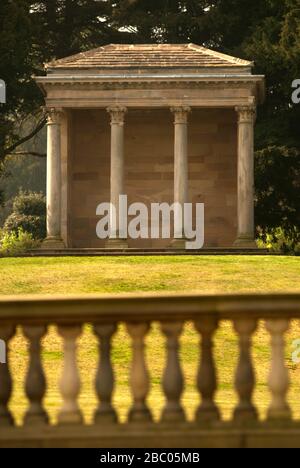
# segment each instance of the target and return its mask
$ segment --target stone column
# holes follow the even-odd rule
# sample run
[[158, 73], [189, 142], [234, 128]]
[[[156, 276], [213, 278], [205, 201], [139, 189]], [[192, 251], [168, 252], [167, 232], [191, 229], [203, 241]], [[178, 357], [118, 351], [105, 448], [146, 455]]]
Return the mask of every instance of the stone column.
[[61, 236], [61, 121], [62, 109], [52, 108], [48, 110], [47, 125], [47, 237], [42, 244], [42, 248], [49, 249], [61, 249], [65, 247], [64, 243]]
[[235, 247], [246, 248], [256, 248], [255, 237], [254, 214], [254, 128], [256, 109], [254, 105], [236, 107], [238, 114], [238, 214], [238, 228], [237, 239], [235, 242]]
[[111, 117], [111, 173], [110, 180], [111, 198], [110, 202], [116, 208], [116, 220], [117, 224], [116, 229], [112, 229], [110, 238], [107, 242], [106, 246], [109, 248], [128, 248], [127, 239], [127, 234], [120, 232], [119, 205], [119, 199], [120, 195], [125, 195], [124, 192], [124, 122], [127, 109], [123, 107], [113, 107], [107, 109], [107, 110]]
[[[184, 213], [184, 204], [188, 202], [188, 115], [191, 110], [189, 107], [176, 107], [171, 109], [175, 116], [174, 124], [175, 126], [174, 151], [174, 203], [180, 205], [182, 209], [182, 213]], [[172, 242], [172, 247], [178, 249], [185, 249], [185, 243], [184, 232], [175, 222], [174, 231], [174, 238]], [[183, 237], [179, 237], [181, 233]]]

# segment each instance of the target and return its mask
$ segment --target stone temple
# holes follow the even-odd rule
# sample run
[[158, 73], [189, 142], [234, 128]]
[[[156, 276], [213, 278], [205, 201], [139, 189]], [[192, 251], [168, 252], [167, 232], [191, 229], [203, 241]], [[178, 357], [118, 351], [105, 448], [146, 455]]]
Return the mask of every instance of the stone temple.
[[112, 201], [117, 208], [120, 193], [128, 195], [128, 203], [142, 202], [150, 207], [151, 203], [205, 203], [205, 248], [254, 248], [254, 128], [257, 105], [263, 102], [265, 92], [264, 77], [252, 74], [253, 63], [216, 52], [194, 44], [128, 45], [116, 45], [112, 44], [46, 64], [46, 76], [35, 78], [44, 94], [48, 121], [47, 191], [47, 238], [42, 246], [49, 249], [80, 248], [121, 248], [162, 249], [178, 245], [170, 239], [119, 239], [99, 240], [96, 234], [97, 215], [96, 210], [99, 203]]

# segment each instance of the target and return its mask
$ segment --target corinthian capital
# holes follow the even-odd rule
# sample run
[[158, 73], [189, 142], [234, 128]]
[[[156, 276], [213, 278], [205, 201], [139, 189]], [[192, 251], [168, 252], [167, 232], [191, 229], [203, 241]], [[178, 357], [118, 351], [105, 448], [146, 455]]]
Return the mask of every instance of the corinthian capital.
[[61, 121], [61, 118], [63, 113], [63, 109], [59, 108], [46, 108], [45, 111], [45, 113], [47, 117], [47, 124], [50, 125], [60, 125]]
[[171, 112], [174, 113], [175, 119], [175, 124], [186, 124], [188, 121], [188, 115], [191, 111], [191, 108], [186, 106], [181, 106], [183, 107], [173, 107], [171, 108]]
[[107, 107], [107, 112], [110, 114], [111, 118], [111, 124], [124, 125], [125, 113], [127, 112], [127, 108], [123, 107], [109, 107], [108, 109]]
[[236, 110], [238, 114], [239, 122], [240, 123], [254, 123], [254, 122], [256, 118], [256, 106], [254, 105], [248, 105], [243, 106], [240, 106], [236, 107]]

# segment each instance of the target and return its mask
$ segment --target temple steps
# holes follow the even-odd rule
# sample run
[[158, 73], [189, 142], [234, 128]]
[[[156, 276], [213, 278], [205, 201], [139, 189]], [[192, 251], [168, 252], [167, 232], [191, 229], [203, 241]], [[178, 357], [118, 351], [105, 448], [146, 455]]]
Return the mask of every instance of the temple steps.
[[267, 249], [249, 249], [227, 248], [206, 248], [199, 250], [186, 250], [164, 249], [139, 249], [135, 248], [119, 249], [80, 248], [65, 248], [67, 249], [54, 250], [38, 249], [29, 251], [25, 254], [19, 255], [23, 257], [51, 257], [86, 256], [180, 256], [187, 255], [191, 256], [212, 255], [251, 255], [255, 256], [270, 255], [275, 255]]

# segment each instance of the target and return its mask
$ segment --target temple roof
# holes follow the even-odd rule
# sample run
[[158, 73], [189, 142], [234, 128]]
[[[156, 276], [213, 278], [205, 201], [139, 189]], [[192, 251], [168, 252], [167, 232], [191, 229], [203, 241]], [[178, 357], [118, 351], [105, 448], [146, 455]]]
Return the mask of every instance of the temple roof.
[[45, 68], [49, 71], [52, 69], [59, 70], [68, 70], [73, 69], [77, 70], [100, 69], [108, 70], [111, 69], [154, 69], [158, 68], [163, 69], [218, 68], [232, 69], [233, 68], [245, 69], [253, 66], [253, 62], [243, 60], [211, 50], [195, 44], [161, 44], [149, 45], [145, 44], [133, 45], [121, 44], [123, 45], [111, 44], [48, 63]]

